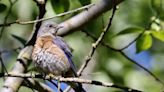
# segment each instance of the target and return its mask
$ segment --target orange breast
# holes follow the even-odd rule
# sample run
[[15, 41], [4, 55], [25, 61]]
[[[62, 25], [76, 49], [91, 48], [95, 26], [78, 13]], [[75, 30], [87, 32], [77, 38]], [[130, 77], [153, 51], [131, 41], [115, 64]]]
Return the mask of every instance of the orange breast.
[[[65, 72], [69, 71], [70, 68], [70, 64], [64, 52], [65, 51], [61, 51], [63, 50], [61, 49], [56, 45], [53, 43], [53, 37], [48, 36], [44, 37], [41, 37], [36, 40], [36, 43], [34, 47], [32, 56], [35, 61], [37, 61], [39, 56], [39, 58], [45, 57], [44, 54], [44, 52], [46, 56], [48, 57], [44, 58], [44, 60], [40, 60], [39, 62], [41, 61], [42, 64], [46, 65], [46, 69], [47, 67], [46, 71], [50, 71], [52, 73], [55, 71], [60, 73], [61, 72]], [[60, 66], [55, 69], [54, 67], [55, 70], [49, 69], [48, 68], [53, 66], [49, 65], [48, 67], [48, 64], [45, 64], [45, 61], [48, 63], [53, 63], [53, 64], [56, 63], [56, 65]], [[53, 60], [48, 59], [53, 57], [52, 56], [56, 57], [54, 58], [56, 59], [52, 58], [55, 59]], [[41, 57], [40, 53], [43, 53], [43, 56]], [[50, 57], [47, 56], [47, 52], [50, 56]], [[44, 67], [43, 71], [45, 69]], [[60, 62], [62, 63], [57, 63]], [[59, 68], [61, 69], [56, 69]], [[52, 62], [54, 61], [54, 63]], [[41, 67], [43, 67], [42, 65]], [[46, 59], [47, 58], [47, 61]], [[57, 71], [58, 70], [60, 71]]]

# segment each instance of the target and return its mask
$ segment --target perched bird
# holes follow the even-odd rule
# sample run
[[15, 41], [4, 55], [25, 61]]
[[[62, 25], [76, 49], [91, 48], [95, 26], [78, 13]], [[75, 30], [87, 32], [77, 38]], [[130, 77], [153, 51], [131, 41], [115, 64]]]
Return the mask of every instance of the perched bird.
[[[62, 28], [53, 22], [45, 22], [47, 23], [43, 23], [38, 32], [37, 37], [32, 54], [32, 58], [34, 63], [35, 63], [36, 67], [39, 68], [40, 71], [45, 74], [52, 74], [56, 76], [69, 77], [77, 77], [76, 70], [75, 66], [72, 60], [72, 54], [69, 47], [65, 41], [60, 37], [56, 35], [57, 32], [59, 28]], [[85, 91], [80, 83], [73, 83], [69, 82], [66, 84], [69, 84], [75, 91], [76, 92], [85, 92]]]

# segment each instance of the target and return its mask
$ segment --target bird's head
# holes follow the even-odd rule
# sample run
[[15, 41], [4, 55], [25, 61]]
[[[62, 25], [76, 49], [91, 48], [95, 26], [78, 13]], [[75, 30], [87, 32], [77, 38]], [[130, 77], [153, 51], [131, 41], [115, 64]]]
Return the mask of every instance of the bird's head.
[[59, 26], [55, 23], [51, 21], [49, 21], [44, 23], [43, 23], [40, 28], [38, 32], [38, 36], [42, 36], [51, 35], [56, 36], [57, 34], [58, 29], [62, 28], [63, 27]]

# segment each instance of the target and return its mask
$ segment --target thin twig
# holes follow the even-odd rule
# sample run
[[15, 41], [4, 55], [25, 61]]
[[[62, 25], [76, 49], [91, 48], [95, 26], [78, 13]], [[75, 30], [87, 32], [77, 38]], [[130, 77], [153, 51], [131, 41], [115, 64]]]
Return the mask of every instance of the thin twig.
[[89, 53], [89, 54], [80, 68], [77, 74], [79, 75], [77, 76], [81, 76], [82, 73], [85, 68], [88, 64], [92, 57], [97, 47], [100, 43], [104, 37], [105, 34], [109, 29], [112, 23], [112, 20], [114, 16], [116, 9], [115, 1], [113, 1], [113, 5], [114, 3], [113, 7], [113, 11], [111, 17], [109, 17], [109, 20], [106, 27], [104, 29], [95, 43], [92, 44], [92, 47]]
[[[8, 11], [4, 19], [3, 25], [4, 23], [5, 25], [7, 21], [10, 14], [12, 10], [12, 8], [17, 1], [18, 0], [15, 0], [13, 3], [12, 0], [9, 0], [10, 6]], [[4, 70], [7, 74], [8, 73], [4, 63], [3, 64], [3, 60], [1, 56], [1, 54], [4, 52], [0, 52], [0, 60], [2, 68], [2, 72], [4, 68]], [[4, 25], [0, 31], [0, 40], [1, 40], [3, 33], [5, 29], [5, 27]]]
[[[27, 68], [30, 63], [29, 60], [31, 59], [31, 55], [33, 48], [34, 47], [30, 45], [30, 41], [34, 39], [33, 37], [29, 42], [29, 45], [24, 47], [20, 52], [17, 58], [17, 61], [11, 71], [11, 72], [16, 73], [22, 73], [26, 72]], [[7, 92], [9, 90], [13, 92], [19, 91], [17, 90], [20, 88], [21, 84], [23, 81], [23, 79], [22, 78], [18, 78], [8, 77], [5, 81], [2, 88], [0, 90], [2, 92]], [[48, 0], [45, 0], [45, 1], [44, 5], [42, 2], [41, 4], [37, 3], [39, 10], [39, 14], [38, 19], [44, 18], [43, 17], [44, 15], [46, 11], [45, 10], [46, 1]], [[37, 30], [40, 28], [41, 22], [38, 22], [36, 25], [35, 30], [36, 30], [34, 34], [35, 35], [37, 34]], [[16, 85], [13, 85], [14, 84]]]
[[[110, 87], [119, 89], [123, 90], [127, 92], [142, 92], [142, 91], [134, 89], [128, 87], [122, 86], [107, 82], [102, 82], [94, 80], [85, 79], [72, 77], [68, 78], [60, 77], [62, 76], [59, 77], [51, 75], [52, 76], [45, 76], [44, 79], [48, 80], [52, 79], [55, 80], [59, 80], [61, 82], [69, 82], [82, 83], [94, 85], [106, 87]], [[14, 74], [10, 73], [8, 74], [0, 73], [1, 76], [0, 77], [13, 77], [28, 78], [43, 78], [43, 75], [42, 77], [39, 73], [39, 75], [35, 74], [16, 74], [12, 73]]]
[[47, 80], [54, 85], [58, 90], [58, 92], [63, 92], [63, 90], [58, 86], [60, 85], [58, 85], [52, 81], [52, 79]]
[[1, 55], [5, 53], [11, 52], [12, 51], [16, 51], [21, 49], [21, 47], [17, 47], [19, 48], [15, 48], [10, 50], [1, 50], [0, 53], [0, 59], [2, 71], [0, 72], [4, 72], [4, 71], [8, 74], [7, 68], [6, 67], [4, 63]]
[[127, 48], [135, 42], [136, 42], [136, 40], [140, 38], [143, 34], [145, 31], [145, 29], [143, 32], [138, 35], [135, 39], [128, 44], [122, 48], [120, 49], [116, 49], [121, 51]]
[[61, 84], [59, 80], [58, 79], [57, 85], [58, 83], [58, 92], [64, 92], [60, 90], [61, 88]]
[[[43, 83], [38, 81], [31, 78], [26, 78], [28, 79], [25, 79], [22, 84], [22, 85], [27, 87], [32, 88], [40, 92], [53, 92], [53, 89], [47, 85]], [[23, 83], [25, 82], [26, 80], [26, 83]]]
[[52, 19], [58, 17], [60, 17], [70, 14], [83, 10], [87, 9], [94, 5], [95, 4], [90, 4], [85, 6], [72, 10], [62, 13], [56, 15], [51, 17], [38, 19], [37, 20], [29, 21], [23, 21], [17, 20], [13, 22], [8, 23], [0, 24], [0, 27], [6, 26], [10, 26], [11, 24], [15, 24], [15, 23], [23, 25], [36, 23], [39, 22]]
[[[14, 65], [11, 71], [9, 71], [16, 74], [19, 73], [23, 73], [27, 70], [27, 66], [30, 64], [30, 60], [29, 62], [31, 56], [32, 48], [33, 50], [32, 46], [27, 46], [21, 50], [17, 58], [17, 61]], [[24, 79], [20, 78], [7, 77], [4, 82], [2, 87], [0, 89], [1, 92], [8, 92], [8, 90], [11, 90], [11, 92], [17, 92], [20, 87], [23, 80]], [[16, 85], [13, 85], [14, 84]]]
[[3, 60], [0, 54], [0, 59], [2, 71], [3, 73], [4, 71], [8, 74], [7, 68], [6, 67], [4, 63], [3, 64]]
[[[30, 38], [27, 42], [25, 46], [34, 45], [35, 43], [37, 34], [40, 27], [42, 23], [42, 21], [37, 22], [34, 26], [35, 26], [33, 30], [33, 33], [32, 33]], [[47, 0], [41, 0], [43, 1], [39, 0], [33, 0], [36, 2], [39, 9], [39, 14], [37, 20], [38, 18], [38, 20], [43, 18], [46, 12], [46, 4]]]
[[[9, 16], [12, 10], [13, 5], [18, 1], [16, 0], [13, 2], [11, 1], [13, 0], [9, 0], [10, 6], [8, 11], [4, 19], [3, 25], [4, 24], [6, 24]], [[0, 39], [1, 39], [4, 29], [5, 31], [5, 26], [2, 26], [2, 29], [0, 31]]]
[[122, 55], [127, 59], [136, 65], [141, 68], [149, 74], [158, 82], [164, 86], [164, 84], [162, 80], [161, 80], [154, 74], [146, 68], [138, 63], [134, 60], [127, 56], [123, 51], [119, 51], [121, 54]]
[[27, 82], [27, 78], [26, 80], [25, 78], [22, 84], [23, 86], [23, 84], [30, 88], [32, 91], [32, 92], [36, 92], [33, 90], [35, 89], [34, 86], [30, 85], [31, 84], [28, 80]]
[[19, 47], [15, 48], [7, 50], [0, 50], [0, 54], [8, 53], [8, 52], [20, 50], [22, 49], [22, 47]]
[[[130, 57], [127, 56], [122, 50], [126, 49], [127, 47], [130, 46], [130, 44], [132, 44], [132, 42], [134, 43], [136, 41], [136, 39], [133, 40], [132, 42], [130, 42], [130, 44], [128, 44], [128, 46], [123, 47], [124, 49], [116, 49], [116, 48], [111, 47], [110, 45], [103, 41], [101, 43], [103, 46], [105, 46], [110, 49], [119, 52], [120, 54], [123, 55], [125, 58], [128, 59], [130, 62], [134, 63], [136, 65], [145, 71], [144, 71], [147, 72], [149, 75], [152, 76], [155, 80], [164, 86], [164, 84], [162, 80], [158, 78], [154, 73], [151, 72], [150, 70], [149, 70], [140, 64], [136, 62], [138, 62], [130, 58]], [[96, 37], [91, 34], [87, 32], [84, 31], [83, 32], [85, 32], [88, 36], [92, 37], [93, 39], [96, 40]], [[136, 37], [139, 38], [139, 37]], [[140, 36], [140, 35], [139, 35]], [[126, 47], [126, 48], [125, 47]]]
[[[107, 26], [105, 28], [100, 35], [100, 36], [96, 42], [92, 44], [92, 47], [90, 51], [88, 56], [86, 58], [84, 62], [77, 73], [78, 76], [81, 76], [82, 73], [85, 68], [88, 64], [92, 57], [97, 47], [103, 38], [105, 34], [108, 30], [111, 25], [112, 20], [116, 9], [115, 2], [114, 0], [114, 3], [112, 15], [109, 19]], [[69, 85], [64, 92], [68, 92], [69, 91], [71, 87]]]

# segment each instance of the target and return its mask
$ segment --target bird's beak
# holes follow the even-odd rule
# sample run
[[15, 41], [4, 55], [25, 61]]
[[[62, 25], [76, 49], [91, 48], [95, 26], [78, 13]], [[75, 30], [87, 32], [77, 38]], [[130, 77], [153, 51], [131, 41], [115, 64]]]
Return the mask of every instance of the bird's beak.
[[61, 28], [63, 28], [63, 26], [57, 26], [57, 30]]
[[56, 36], [59, 29], [64, 27], [62, 26], [58, 26], [55, 28], [54, 26], [55, 30], [53, 31], [55, 31], [54, 35]]

